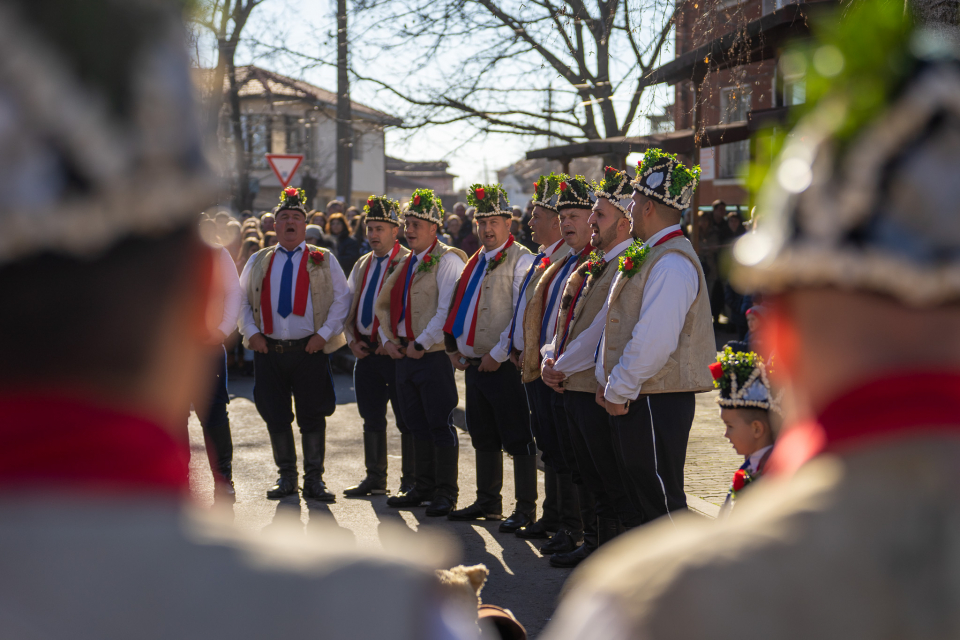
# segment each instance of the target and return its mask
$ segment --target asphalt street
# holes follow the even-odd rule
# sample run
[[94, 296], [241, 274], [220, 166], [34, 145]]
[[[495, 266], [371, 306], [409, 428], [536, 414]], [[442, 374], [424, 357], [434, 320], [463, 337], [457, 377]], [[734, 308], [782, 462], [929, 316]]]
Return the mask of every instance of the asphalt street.
[[[234, 477], [238, 499], [233, 507], [235, 523], [241, 528], [259, 531], [279, 521], [300, 521], [305, 530], [317, 528], [326, 534], [352, 537], [360, 549], [380, 547], [383, 527], [402, 526], [414, 532], [446, 535], [459, 549], [458, 557], [450, 557], [450, 564], [485, 564], [491, 575], [481, 595], [483, 601], [509, 608], [535, 638], [549, 620], [569, 571], [550, 567], [535, 544], [497, 531], [498, 522], [451, 522], [443, 518], [427, 518], [423, 508], [397, 510], [386, 506], [386, 495], [351, 500], [342, 496], [343, 489], [356, 483], [364, 476], [361, 421], [355, 402], [352, 376], [335, 373], [338, 409], [328, 421], [325, 483], [338, 497], [337, 502], [329, 505], [292, 496], [278, 503], [265, 498], [265, 491], [274, 483], [277, 474], [264, 422], [258, 414], [252, 400], [253, 378], [232, 377], [228, 383], [232, 399], [229, 408], [234, 447]], [[687, 466], [695, 472], [694, 484], [716, 504], [726, 490], [726, 482], [741, 462], [722, 438], [723, 429], [710, 393], [698, 398], [697, 423], [692, 434]], [[202, 432], [194, 414], [189, 423], [191, 443], [191, 482], [194, 499], [201, 507], [213, 505], [213, 481], [203, 450]], [[474, 457], [468, 432], [460, 430], [460, 508], [473, 502], [475, 482]], [[400, 438], [389, 410], [389, 489], [394, 492], [400, 484]], [[512, 461], [504, 455], [504, 515], [511, 513], [513, 506]], [[463, 375], [458, 373], [461, 403], [455, 415], [456, 422], [463, 427]], [[715, 507], [701, 500], [702, 512], [709, 512]], [[542, 501], [543, 476], [540, 472], [540, 497]]]

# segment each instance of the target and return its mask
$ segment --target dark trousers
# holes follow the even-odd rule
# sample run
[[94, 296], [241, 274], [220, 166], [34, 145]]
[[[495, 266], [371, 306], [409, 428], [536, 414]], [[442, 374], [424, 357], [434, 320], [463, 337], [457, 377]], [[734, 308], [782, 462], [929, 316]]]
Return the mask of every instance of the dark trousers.
[[392, 408], [400, 433], [409, 433], [403, 419], [396, 381], [396, 363], [390, 356], [371, 353], [365, 357], [356, 361], [354, 372], [354, 385], [358, 410], [363, 421], [363, 432], [385, 432], [387, 424], [386, 412], [388, 401]]
[[566, 390], [563, 395], [570, 431], [571, 439], [583, 485], [596, 497], [596, 517], [601, 518], [619, 519], [626, 528], [641, 524], [641, 516], [630, 500], [624, 480], [621, 475], [613, 442], [612, 431], [606, 410], [597, 404], [593, 393]]
[[452, 364], [444, 351], [437, 351], [424, 354], [420, 359], [403, 358], [395, 361], [395, 371], [399, 402], [405, 427], [417, 440], [432, 441], [437, 448], [451, 448], [460, 445], [453, 421], [453, 411], [458, 403], [458, 394]]
[[527, 393], [527, 397], [531, 408], [533, 433], [537, 446], [542, 453], [543, 463], [552, 466], [557, 473], [571, 473], [561, 449], [560, 436], [553, 404], [553, 396], [559, 395], [547, 386], [541, 379], [538, 378], [524, 385]]
[[673, 511], [687, 508], [684, 490], [684, 468], [688, 439], [695, 412], [695, 393], [660, 393], [642, 396], [632, 403], [626, 415], [610, 417], [619, 464], [630, 491], [630, 497], [645, 523]]
[[301, 433], [325, 432], [325, 418], [332, 415], [336, 406], [335, 392], [332, 380], [328, 355], [320, 351], [309, 355], [303, 348], [280, 353], [270, 350], [266, 354], [255, 352], [255, 375], [254, 398], [256, 407], [271, 433], [285, 433], [291, 430], [294, 416], [291, 403], [291, 395], [295, 404], [297, 423]]
[[580, 474], [578, 461], [571, 434], [572, 425], [569, 420], [564, 402], [565, 394], [558, 393], [547, 387], [551, 394], [549, 398], [553, 413], [558, 445], [562, 456], [563, 464], [572, 477], [573, 482], [578, 485], [582, 485], [583, 481]]
[[519, 370], [507, 361], [494, 372], [480, 372], [478, 365], [472, 365], [465, 371], [466, 393], [466, 424], [476, 450], [491, 452], [504, 450], [511, 455], [536, 455], [536, 447], [531, 430], [527, 401]]
[[217, 353], [216, 378], [213, 382], [212, 395], [195, 398], [192, 403], [203, 430], [206, 450], [211, 470], [227, 479], [231, 478], [233, 450], [227, 407], [229, 400], [227, 385], [226, 353], [225, 348], [222, 353]]

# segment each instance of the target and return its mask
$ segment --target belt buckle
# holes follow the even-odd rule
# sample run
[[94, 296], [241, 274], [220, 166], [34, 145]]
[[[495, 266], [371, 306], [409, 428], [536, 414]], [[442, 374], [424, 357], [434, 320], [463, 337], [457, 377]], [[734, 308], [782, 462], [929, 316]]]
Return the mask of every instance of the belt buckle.
[[283, 345], [282, 344], [279, 344], [275, 345], [275, 351], [278, 353], [282, 354], [284, 351]]

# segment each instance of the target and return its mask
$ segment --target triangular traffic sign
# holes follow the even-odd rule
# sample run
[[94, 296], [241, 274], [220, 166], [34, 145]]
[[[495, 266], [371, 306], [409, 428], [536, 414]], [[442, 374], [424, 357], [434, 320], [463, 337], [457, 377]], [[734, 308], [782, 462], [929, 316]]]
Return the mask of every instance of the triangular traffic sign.
[[286, 187], [292, 180], [293, 176], [300, 165], [304, 157], [302, 154], [265, 154], [267, 161], [281, 184], [282, 188]]

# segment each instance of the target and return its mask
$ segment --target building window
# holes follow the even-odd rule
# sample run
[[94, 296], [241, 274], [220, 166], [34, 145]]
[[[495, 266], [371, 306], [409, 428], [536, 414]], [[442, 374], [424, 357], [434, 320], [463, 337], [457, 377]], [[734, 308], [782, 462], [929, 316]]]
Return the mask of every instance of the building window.
[[241, 115], [241, 122], [244, 139], [244, 146], [249, 159], [249, 164], [252, 169], [264, 169], [268, 168], [265, 155], [270, 152], [271, 131], [272, 121], [269, 116], [254, 114]]
[[285, 153], [290, 154], [302, 154], [305, 152], [306, 140], [306, 134], [304, 126], [304, 119], [297, 116], [284, 116], [285, 142]]
[[[729, 124], [746, 121], [751, 102], [751, 93], [749, 89], [741, 87], [729, 87], [721, 89], [720, 100], [721, 115], [720, 124]], [[717, 169], [717, 178], [722, 179], [731, 179], [738, 178], [741, 167], [749, 161], [749, 140], [719, 145], [719, 155]]]

